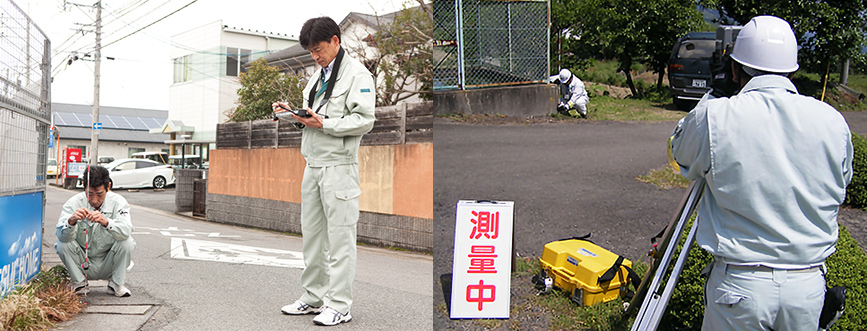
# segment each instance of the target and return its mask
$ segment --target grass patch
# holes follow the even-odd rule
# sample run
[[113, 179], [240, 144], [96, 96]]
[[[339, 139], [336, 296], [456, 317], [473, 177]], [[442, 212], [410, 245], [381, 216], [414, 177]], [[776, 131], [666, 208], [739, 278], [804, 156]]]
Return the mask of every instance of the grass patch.
[[669, 103], [637, 99], [617, 99], [605, 96], [601, 96], [593, 99], [588, 106], [588, 117], [592, 120], [601, 120], [625, 122], [641, 121], [644, 122], [654, 122], [673, 121], [678, 120], [686, 115], [685, 112], [674, 110], [674, 106]]
[[[600, 331], [627, 330], [634, 318], [626, 318], [623, 307], [624, 301], [619, 299], [590, 306], [579, 306], [571, 300], [571, 294], [555, 288], [550, 294], [531, 297], [531, 301], [551, 312], [552, 319], [548, 329], [553, 330], [595, 330]], [[523, 258], [517, 258], [523, 262], [516, 262], [517, 266], [527, 265], [529, 274], [536, 274], [539, 269], [539, 259]], [[640, 261], [633, 261], [634, 270], [641, 278], [650, 266]]]
[[19, 287], [0, 301], [0, 330], [10, 329], [15, 330], [43, 330], [53, 326], [58, 323], [69, 319], [84, 308], [84, 304], [79, 299], [77, 295], [68, 288], [69, 280], [67, 271], [61, 264], [48, 270], [44, 270], [30, 282]]
[[[824, 101], [839, 111], [843, 112], [852, 111], [862, 111], [867, 110], [867, 103], [858, 100], [853, 96], [844, 93], [837, 89], [833, 88], [829, 84], [825, 91]], [[793, 82], [801, 94], [812, 97], [818, 100], [822, 100], [823, 87], [821, 83], [821, 75], [817, 73], [809, 73], [797, 72], [793, 78]], [[847, 85], [851, 88], [863, 93], [867, 94], [867, 75], [850, 75], [849, 80]], [[829, 77], [830, 82], [839, 82], [839, 73], [836, 74], [832, 73]]]
[[651, 170], [647, 175], [642, 175], [636, 176], [636, 179], [641, 182], [655, 185], [660, 190], [665, 190], [677, 188], [687, 188], [690, 182], [683, 176], [675, 171], [670, 164], [663, 165], [663, 167]]
[[478, 326], [488, 330], [496, 328], [502, 325], [502, 320], [498, 319], [474, 319], [474, 324]]
[[867, 94], [867, 75], [852, 75], [851, 73], [848, 79], [847, 86], [848, 86], [863, 93]]

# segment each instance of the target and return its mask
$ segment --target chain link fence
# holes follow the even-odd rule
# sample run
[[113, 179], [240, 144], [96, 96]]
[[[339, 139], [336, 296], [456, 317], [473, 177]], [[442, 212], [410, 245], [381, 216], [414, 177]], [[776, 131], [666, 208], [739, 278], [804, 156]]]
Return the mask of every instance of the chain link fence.
[[545, 81], [549, 68], [549, 0], [482, 1], [478, 0], [442, 0], [433, 2], [434, 16], [434, 90], [447, 90], [541, 82]]
[[44, 32], [11, 0], [0, 0], [0, 197], [25, 193], [44, 191], [50, 117], [50, 42]]

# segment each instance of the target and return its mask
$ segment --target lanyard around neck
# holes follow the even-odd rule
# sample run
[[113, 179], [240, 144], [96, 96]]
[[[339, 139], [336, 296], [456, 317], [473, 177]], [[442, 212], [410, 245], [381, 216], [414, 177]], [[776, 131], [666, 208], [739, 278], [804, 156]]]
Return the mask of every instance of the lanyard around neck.
[[[319, 80], [315, 83], [308, 96], [308, 108], [313, 108], [314, 99], [321, 95], [321, 90], [325, 90], [325, 94], [320, 102], [319, 107], [314, 111], [318, 114], [320, 109], [326, 104], [331, 95], [336, 82], [341, 62], [345, 52], [343, 48], [340, 47], [333, 64], [333, 68], [329, 78], [323, 85], [321, 89], [317, 90], [319, 84]], [[324, 73], [324, 67], [323, 69], [323, 75]]]

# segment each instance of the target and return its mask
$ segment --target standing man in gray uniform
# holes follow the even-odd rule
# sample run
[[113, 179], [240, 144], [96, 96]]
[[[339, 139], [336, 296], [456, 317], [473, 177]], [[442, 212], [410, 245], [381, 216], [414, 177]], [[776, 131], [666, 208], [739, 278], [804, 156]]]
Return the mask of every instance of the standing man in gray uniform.
[[739, 34], [731, 54], [733, 79], [742, 88], [738, 94], [729, 98], [714, 98], [707, 94], [675, 128], [671, 145], [672, 152], [684, 175], [692, 181], [703, 177], [707, 183], [699, 208], [696, 243], [715, 258], [705, 289], [706, 303], [702, 330], [817, 330], [826, 287], [822, 271], [825, 259], [834, 252], [838, 236], [837, 214], [852, 176], [853, 147], [848, 126], [841, 114], [830, 106], [811, 97], [800, 95], [790, 79], [797, 68], [797, 40], [787, 21], [771, 16], [757, 16], [746, 24]]
[[85, 191], [70, 198], [63, 206], [56, 228], [57, 241], [55, 247], [60, 258], [68, 272], [73, 290], [79, 294], [87, 294], [89, 290], [87, 279], [109, 279], [107, 292], [120, 297], [130, 296], [130, 291], [124, 286], [126, 275], [136, 243], [131, 236], [133, 229], [130, 216], [130, 207], [125, 198], [110, 191], [111, 183], [108, 170], [101, 166], [89, 166], [84, 175]]
[[[375, 89], [374, 77], [359, 61], [348, 56], [340, 45], [340, 28], [330, 17], [321, 17], [308, 20], [301, 29], [299, 41], [321, 67], [309, 80], [303, 92], [307, 116], [291, 115], [303, 131], [301, 152], [307, 163], [303, 176], [301, 189], [302, 205], [301, 217], [305, 268], [300, 279], [304, 292], [300, 299], [282, 308], [284, 314], [296, 315], [319, 313], [313, 320], [316, 325], [336, 325], [351, 320], [352, 289], [356, 268], [356, 225], [359, 215], [358, 197], [361, 193], [358, 171], [358, 151], [362, 135], [370, 131], [374, 125]], [[285, 103], [276, 102], [272, 105], [276, 114], [284, 111], [281, 106], [289, 108]]]

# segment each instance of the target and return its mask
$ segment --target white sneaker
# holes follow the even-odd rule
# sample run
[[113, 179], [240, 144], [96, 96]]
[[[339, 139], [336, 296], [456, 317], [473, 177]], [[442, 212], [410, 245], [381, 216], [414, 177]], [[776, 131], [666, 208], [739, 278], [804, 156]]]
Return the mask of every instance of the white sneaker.
[[107, 288], [108, 293], [114, 295], [118, 297], [129, 297], [131, 294], [129, 290], [124, 285], [120, 285], [114, 282], [112, 281], [114, 280], [109, 280]]
[[87, 280], [85, 280], [81, 282], [76, 284], [70, 284], [70, 288], [74, 291], [75, 294], [80, 295], [85, 295], [89, 293], [89, 286]]
[[294, 303], [284, 306], [281, 310], [283, 314], [292, 315], [317, 314], [319, 313], [319, 307], [313, 307], [305, 303], [300, 300], [296, 300]]
[[346, 322], [350, 322], [352, 318], [349, 311], [345, 315], [330, 307], [327, 306], [321, 309], [319, 314], [312, 320], [316, 325], [331, 326]]

